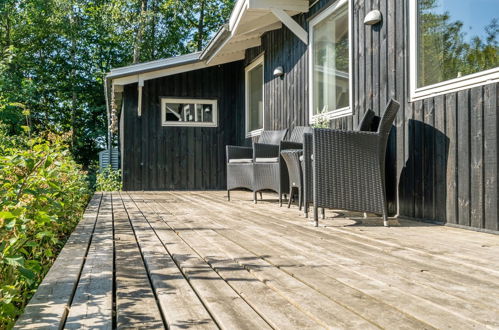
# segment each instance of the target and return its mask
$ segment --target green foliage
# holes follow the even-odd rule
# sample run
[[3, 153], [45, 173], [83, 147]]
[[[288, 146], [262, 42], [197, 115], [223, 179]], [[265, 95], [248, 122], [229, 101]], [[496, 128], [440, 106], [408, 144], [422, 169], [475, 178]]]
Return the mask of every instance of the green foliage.
[[103, 169], [97, 173], [96, 180], [96, 191], [121, 191], [122, 187], [121, 172], [120, 170], [115, 170], [110, 166]]
[[31, 110], [30, 119], [33, 133], [48, 131], [59, 133], [71, 133], [70, 150], [77, 161], [87, 167], [96, 160], [98, 152], [106, 147], [107, 121], [103, 82], [104, 75], [112, 68], [188, 53], [197, 50], [199, 45], [204, 45], [228, 16], [235, 1], [231, 0], [87, 0], [0, 0], [0, 121], [8, 125], [8, 130], [13, 134], [22, 133], [21, 125], [25, 125], [21, 109], [10, 104], [19, 103]]
[[68, 136], [57, 136], [53, 134], [47, 134], [43, 137], [29, 138], [25, 136], [12, 136], [6, 133], [5, 127], [0, 127], [0, 328], [7, 328], [11, 326], [33, 294], [80, 218], [88, 200], [90, 193], [84, 172], [71, 156], [66, 143]]

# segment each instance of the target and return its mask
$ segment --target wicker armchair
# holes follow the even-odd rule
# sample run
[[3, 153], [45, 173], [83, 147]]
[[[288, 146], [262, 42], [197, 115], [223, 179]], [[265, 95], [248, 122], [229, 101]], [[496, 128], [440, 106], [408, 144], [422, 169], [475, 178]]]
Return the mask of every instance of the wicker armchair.
[[318, 226], [318, 207], [330, 208], [379, 214], [383, 215], [384, 225], [388, 227], [385, 182], [385, 159], [387, 142], [392, 125], [399, 108], [399, 103], [392, 99], [388, 104], [379, 125], [377, 132], [351, 131], [324, 129], [314, 129], [312, 134], [313, 168], [313, 185], [314, 215], [315, 225]]
[[[313, 183], [312, 174], [313, 170], [312, 165], [312, 135], [311, 130], [309, 134], [307, 131], [303, 138], [304, 140], [304, 152], [302, 160], [302, 164], [304, 187], [303, 201], [304, 205], [304, 211], [305, 217], [308, 217], [309, 208], [313, 201]], [[355, 130], [358, 131], [377, 131], [380, 118], [376, 116], [375, 112], [368, 108]], [[324, 217], [324, 208], [321, 213]]]
[[279, 148], [279, 143], [283, 140], [288, 130], [279, 130], [277, 131], [263, 131], [258, 140], [258, 143], [254, 143], [252, 147], [230, 146], [226, 146], [227, 184], [227, 190], [228, 200], [230, 200], [230, 191], [237, 189], [246, 189], [253, 190], [253, 182], [254, 170], [253, 165], [257, 154], [259, 158], [277, 157], [271, 151]]
[[271, 190], [278, 193], [279, 201], [279, 205], [282, 206], [282, 195], [288, 192], [289, 188], [289, 181], [288, 170], [284, 160], [281, 155], [281, 151], [289, 149], [299, 149], [303, 148], [303, 134], [310, 128], [302, 126], [296, 126], [291, 132], [288, 138], [284, 141], [280, 141], [278, 145], [263, 145], [259, 143], [254, 145], [254, 166], [253, 183], [254, 201], [257, 202], [256, 193], [266, 190]]

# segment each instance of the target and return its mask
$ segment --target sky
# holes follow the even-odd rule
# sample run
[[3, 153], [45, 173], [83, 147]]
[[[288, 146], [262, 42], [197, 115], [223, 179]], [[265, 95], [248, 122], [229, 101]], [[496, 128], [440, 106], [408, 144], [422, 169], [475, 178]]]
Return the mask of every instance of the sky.
[[490, 24], [493, 18], [499, 19], [499, 0], [436, 0], [440, 7], [434, 10], [435, 12], [440, 14], [448, 10], [452, 21], [460, 20], [464, 23], [462, 32], [466, 32], [465, 39], [468, 41], [477, 35], [482, 38], [486, 37], [485, 27]]

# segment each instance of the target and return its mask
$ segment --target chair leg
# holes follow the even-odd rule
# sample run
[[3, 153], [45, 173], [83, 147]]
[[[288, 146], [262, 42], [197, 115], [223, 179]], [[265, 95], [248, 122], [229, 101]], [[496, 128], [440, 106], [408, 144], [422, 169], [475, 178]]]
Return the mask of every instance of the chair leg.
[[260, 196], [260, 200], [263, 200], [263, 195], [261, 191], [259, 192]]
[[280, 188], [278, 192], [279, 198], [279, 206], [282, 207], [282, 193]]
[[[383, 222], [385, 227], [389, 227], [388, 219], [387, 214], [387, 206], [386, 202], [385, 202], [383, 206]], [[386, 199], [384, 200], [386, 201]]]
[[318, 206], [317, 208], [314, 204], [314, 217], [315, 227], [318, 227], [319, 220], [318, 215]]
[[230, 190], [227, 190], [227, 198], [229, 202], [230, 200]]
[[257, 204], [257, 194], [256, 190], [253, 194], [254, 202], [254, 204]]
[[[290, 198], [288, 200], [288, 208], [290, 208], [292, 199]], [[289, 191], [290, 196], [291, 197], [293, 193], [293, 189], [294, 188], [290, 187], [290, 193]]]
[[299, 203], [299, 209], [301, 212], [303, 201], [302, 190], [300, 186], [298, 189]]
[[308, 218], [309, 208], [308, 202], [305, 201], [304, 204], [304, 214], [305, 218]]
[[325, 208], [322, 208], [322, 219], [325, 219]]

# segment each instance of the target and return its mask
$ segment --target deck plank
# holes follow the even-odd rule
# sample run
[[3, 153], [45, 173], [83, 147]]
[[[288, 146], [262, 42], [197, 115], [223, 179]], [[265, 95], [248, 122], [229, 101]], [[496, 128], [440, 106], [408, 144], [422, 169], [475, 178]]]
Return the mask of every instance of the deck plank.
[[[462, 291], [462, 296], [460, 300], [453, 296], [447, 295], [443, 292], [432, 290], [435, 292], [428, 302], [435, 301], [445, 301], [453, 307], [462, 308], [467, 305], [475, 307], [474, 309], [468, 311], [464, 309], [464, 314], [490, 323], [494, 326], [498, 324], [493, 322], [496, 311], [488, 309], [481, 311], [482, 307], [480, 299], [484, 299], [490, 303], [490, 307], [497, 299], [497, 286], [490, 286], [484, 291], [482, 287], [483, 296], [476, 297], [474, 290], [468, 288], [468, 282], [467, 285], [456, 286], [452, 287], [455, 291]], [[370, 259], [375, 260], [378, 265], [377, 270], [379, 272], [371, 272], [371, 279], [376, 279], [382, 275], [378, 273], [386, 269], [397, 271], [395, 275], [402, 277], [402, 282], [399, 277], [390, 278], [391, 274], [385, 276], [389, 277], [384, 281], [391, 286], [394, 280], [398, 280], [399, 287], [403, 282], [407, 286], [400, 289], [406, 290], [411, 287], [413, 280], [417, 283], [430, 282], [431, 279], [425, 278], [426, 271], [422, 273], [422, 279], [420, 278], [421, 271], [415, 268], [413, 273], [407, 271], [406, 266], [395, 263], [387, 264], [383, 261], [384, 256], [379, 256], [375, 255], [363, 257], [363, 254], [352, 255], [351, 258], [346, 260], [352, 263], [347, 265], [348, 270], [354, 268], [355, 262], [360, 260], [367, 261]], [[321, 240], [317, 242], [313, 242], [313, 237], [305, 237], [301, 235], [291, 235], [288, 228], [285, 234], [277, 232], [274, 233], [270, 232], [271, 238], [274, 240], [272, 246], [276, 246], [275, 237], [278, 240], [284, 236], [289, 237], [289, 242], [296, 246], [290, 245], [286, 246], [284, 250], [280, 252], [281, 254], [291, 250], [296, 247], [306, 245], [310, 251], [318, 249], [318, 245], [324, 245], [325, 240]], [[341, 255], [343, 259], [351, 254], [352, 248], [351, 244], [346, 244], [337, 248], [336, 255]], [[267, 231], [260, 228], [251, 235], [251, 231], [249, 227], [244, 227], [244, 233], [250, 237], [262, 237]], [[332, 245], [326, 245], [323, 249], [322, 253], [329, 258], [334, 258], [336, 254], [330, 253]], [[426, 298], [431, 291], [429, 287], [424, 287], [419, 291], [415, 290], [419, 295], [426, 294]], [[248, 237], [241, 236], [234, 239], [237, 242], [248, 242]], [[439, 289], [444, 289], [450, 285], [444, 281]], [[273, 224], [267, 229], [270, 231], [280, 226]], [[267, 217], [262, 221], [263, 225], [267, 225], [270, 219]], [[468, 303], [470, 297], [475, 298], [476, 304]], [[253, 224], [258, 219], [254, 216], [250, 216]], [[326, 242], [330, 243], [339, 239], [337, 235], [336, 239], [331, 239]], [[209, 206], [214, 209], [214, 203], [210, 200]], [[433, 308], [431, 305], [426, 307], [430, 313]], [[346, 261], [338, 258], [337, 263], [345, 262]], [[361, 269], [358, 274], [362, 274], [367, 270]], [[334, 273], [336, 269], [330, 269], [329, 272]], [[197, 205], [200, 205], [200, 200], [196, 199]], [[223, 218], [224, 223], [230, 219]], [[231, 219], [237, 219], [237, 216], [232, 216]], [[483, 286], [485, 283], [478, 283], [479, 286]], [[406, 277], [413, 274], [419, 275], [415, 276]], [[490, 296], [484, 296], [488, 291]], [[237, 227], [234, 225], [230, 225], [231, 228]], [[311, 267], [314, 264], [307, 264]], [[477, 309], [479, 312], [472, 312]], [[438, 318], [438, 314], [433, 316]], [[363, 280], [369, 280], [369, 277], [365, 279]], [[281, 217], [281, 220], [286, 218]], [[252, 239], [256, 240], [257, 238]]]
[[65, 329], [112, 329], [113, 297], [113, 220], [111, 200], [111, 195], [106, 193], [103, 197], [96, 225], [86, 260], [70, 310], [65, 325]]
[[[327, 298], [300, 281], [274, 267], [261, 259], [265, 254], [256, 255], [250, 254], [243, 249], [238, 249], [234, 250], [235, 247], [229, 239], [225, 238], [222, 243], [218, 245], [220, 249], [226, 251], [229, 255], [231, 259], [239, 262], [244, 261], [243, 266], [251, 271], [254, 276], [271, 288], [276, 291], [299, 308], [324, 326], [332, 325], [342, 328], [361, 328], [368, 329], [377, 327], [362, 317], [334, 301]], [[182, 226], [186, 224], [186, 219], [181, 219], [178, 226], [172, 222], [180, 236], [185, 236]], [[210, 217], [209, 212], [205, 209], [201, 218], [205, 226]], [[251, 241], [252, 237], [246, 237], [243, 239]], [[195, 217], [191, 214], [188, 219], [192, 219]], [[203, 232], [203, 236], [208, 236], [206, 232]], [[229, 229], [223, 229], [224, 233]], [[267, 242], [269, 245], [273, 242]]]
[[151, 328], [158, 329], [165, 328], [162, 319], [161, 314], [148, 278], [147, 271], [143, 262], [142, 257], [129, 221], [129, 217], [121, 199], [120, 195], [113, 195], [113, 203], [115, 238], [116, 289], [116, 324], [118, 328]]
[[398, 328], [402, 329], [463, 328], [499, 328], [499, 236], [399, 219], [389, 228], [382, 227], [380, 220], [357, 218], [354, 213], [334, 217], [331, 210], [320, 228], [311, 227], [296, 208], [278, 208], [273, 195], [265, 194], [265, 200], [254, 206], [251, 193], [235, 192], [231, 202], [226, 202], [226, 192], [204, 192], [175, 191], [171, 192], [135, 192], [95, 194], [83, 218], [16, 326], [23, 329], [96, 328], [248, 329], [272, 328], [276, 329], [355, 328]]
[[136, 233], [152, 282], [155, 291], [160, 305], [168, 325], [169, 329], [217, 329], [216, 325], [203, 305], [159, 239], [144, 218], [144, 210], [139, 210], [133, 203], [132, 199], [125, 193], [122, 197], [125, 205], [133, 220], [132, 224]]
[[165, 224], [162, 220], [150, 215], [147, 220], [160, 239], [168, 248], [172, 256], [199, 296], [207, 307], [217, 323], [220, 327], [228, 329], [261, 329], [270, 328], [266, 322], [202, 259]]
[[[178, 221], [171, 222], [169, 218], [166, 222], [174, 229], [180, 226], [184, 229], [180, 235], [190, 246], [196, 250], [210, 266], [262, 316], [275, 328], [286, 329], [294, 328], [305, 329], [318, 328], [319, 324], [277, 293], [260, 281], [244, 268], [235, 261], [226, 257], [220, 249], [215, 248], [206, 238], [207, 235], [216, 234], [210, 230], [206, 231], [202, 229], [201, 233], [190, 225], [191, 217], [183, 219], [176, 216], [175, 220], [179, 220], [178, 226], [174, 224]], [[147, 206], [158, 215], [164, 214], [164, 209], [156, 203], [151, 203]], [[202, 221], [199, 225], [203, 225]]]
[[95, 194], [91, 200], [82, 219], [79, 223], [63, 249], [40, 285], [35, 294], [25, 309], [24, 313], [17, 321], [14, 329], [58, 329], [62, 328], [67, 314], [68, 308], [77, 285], [81, 270], [85, 261], [85, 258], [97, 218], [102, 197], [102, 194]]

